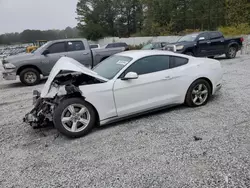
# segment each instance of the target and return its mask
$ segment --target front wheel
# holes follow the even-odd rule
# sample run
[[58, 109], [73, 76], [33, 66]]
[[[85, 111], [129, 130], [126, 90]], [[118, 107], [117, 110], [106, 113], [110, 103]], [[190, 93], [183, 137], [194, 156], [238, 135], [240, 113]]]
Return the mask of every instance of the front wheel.
[[36, 69], [32, 68], [27, 68], [23, 70], [20, 73], [20, 80], [24, 85], [28, 86], [32, 86], [36, 85], [40, 82], [41, 76], [40, 78], [40, 74]]
[[84, 100], [80, 98], [70, 98], [62, 101], [55, 109], [53, 117], [54, 125], [59, 132], [68, 137], [76, 138], [81, 137], [89, 133], [93, 128], [96, 122], [96, 115], [95, 111], [91, 105]]
[[210, 91], [212, 90], [211, 87], [207, 81], [202, 79], [198, 79], [200, 80], [197, 80], [190, 86], [186, 95], [186, 99], [185, 102], [188, 106], [193, 107], [198, 107], [206, 104], [208, 101], [210, 97], [212, 92]]

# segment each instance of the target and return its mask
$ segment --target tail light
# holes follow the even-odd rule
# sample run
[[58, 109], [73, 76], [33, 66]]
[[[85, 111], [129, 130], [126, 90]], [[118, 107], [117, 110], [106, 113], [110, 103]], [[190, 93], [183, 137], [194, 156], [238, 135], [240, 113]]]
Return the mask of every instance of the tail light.
[[243, 44], [244, 41], [244, 38], [242, 37], [241, 36], [240, 40]]

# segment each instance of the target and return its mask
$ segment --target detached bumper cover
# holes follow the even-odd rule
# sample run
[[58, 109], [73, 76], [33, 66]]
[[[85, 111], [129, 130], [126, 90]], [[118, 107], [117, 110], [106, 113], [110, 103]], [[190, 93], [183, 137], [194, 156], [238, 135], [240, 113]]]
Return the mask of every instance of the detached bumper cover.
[[4, 78], [6, 80], [16, 80], [17, 75], [16, 74], [15, 70], [10, 70], [12, 69], [8, 70], [6, 68], [4, 72], [2, 72], [3, 79]]
[[218, 92], [220, 89], [221, 91], [222, 85], [223, 84], [218, 84], [214, 89], [214, 93], [213, 91], [214, 94]]

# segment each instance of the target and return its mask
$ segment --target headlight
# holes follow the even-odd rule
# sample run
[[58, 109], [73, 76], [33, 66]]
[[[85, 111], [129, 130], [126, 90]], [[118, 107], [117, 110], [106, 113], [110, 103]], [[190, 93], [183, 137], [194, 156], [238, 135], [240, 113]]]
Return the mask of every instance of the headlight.
[[13, 64], [9, 63], [5, 64], [3, 64], [4, 68], [7, 69], [15, 69], [16, 68]]
[[185, 47], [183, 45], [181, 46], [176, 46], [176, 50], [181, 50]]

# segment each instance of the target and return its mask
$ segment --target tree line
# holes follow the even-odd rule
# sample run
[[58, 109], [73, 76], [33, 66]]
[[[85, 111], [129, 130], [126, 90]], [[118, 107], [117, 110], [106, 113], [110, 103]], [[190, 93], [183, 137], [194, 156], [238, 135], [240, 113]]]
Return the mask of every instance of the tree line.
[[153, 36], [177, 34], [182, 34], [188, 32], [199, 30], [214, 30], [219, 28], [224, 29], [229, 26], [228, 30], [239, 27], [244, 29], [243, 34], [250, 34], [250, 15], [250, 0], [79, 0], [77, 5], [78, 23], [78, 28], [81, 35], [91, 40], [95, 40], [109, 36], [127, 37], [134, 36], [145, 36], [149, 35]]
[[31, 43], [36, 41], [37, 40], [52, 40], [68, 38], [74, 38], [79, 37], [78, 32], [79, 31], [75, 28], [67, 27], [66, 29], [62, 30], [49, 30], [45, 31], [37, 30], [24, 30], [23, 32], [19, 33], [8, 33], [1, 35], [0, 36], [0, 44], [12, 44], [27, 43]]
[[51, 40], [67, 38], [84, 37], [90, 40], [97, 40], [104, 37], [113, 36], [120, 37], [143, 36], [151, 36], [178, 35], [201, 30], [221, 30], [224, 34], [229, 35], [250, 34], [250, 0], [79, 0], [76, 8], [78, 24], [76, 28], [72, 28], [68, 27], [64, 30], [49, 30], [45, 31], [35, 30], [26, 30], [20, 33], [11, 33], [0, 35], [0, 44], [29, 43], [38, 40]]

